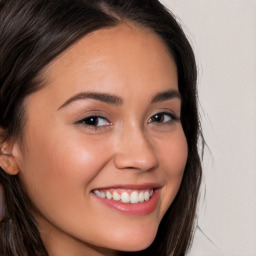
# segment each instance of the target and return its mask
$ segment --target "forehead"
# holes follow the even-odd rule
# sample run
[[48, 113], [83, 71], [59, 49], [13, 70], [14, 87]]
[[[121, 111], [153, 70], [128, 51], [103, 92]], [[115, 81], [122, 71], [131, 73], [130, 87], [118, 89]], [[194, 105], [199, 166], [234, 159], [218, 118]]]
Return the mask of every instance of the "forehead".
[[115, 27], [100, 29], [85, 36], [54, 60], [47, 68], [45, 72], [45, 77], [49, 86], [54, 87], [59, 90], [55, 85], [62, 84], [62, 91], [65, 86], [65, 92], [69, 89], [73, 91], [83, 91], [86, 84], [88, 90], [102, 90], [120, 93], [120, 91], [136, 89], [137, 92], [140, 88], [145, 91], [145, 87], [157, 90], [157, 85], [161, 84], [165, 87], [161, 90], [173, 89], [177, 89], [177, 73], [176, 66], [163, 40], [157, 35], [148, 29], [125, 23]]
[[100, 60], [103, 54], [107, 56], [117, 57], [121, 58], [122, 56], [127, 58], [129, 56], [123, 56], [127, 52], [131, 52], [138, 49], [141, 53], [141, 46], [146, 51], [152, 50], [152, 46], [157, 49], [159, 55], [159, 52], [170, 57], [170, 54], [166, 46], [161, 37], [156, 34], [152, 31], [150, 29], [135, 25], [133, 24], [125, 23], [114, 27], [105, 28], [97, 30], [85, 36], [67, 50], [62, 53], [49, 67], [53, 65], [57, 65], [70, 64], [74, 61], [79, 60], [79, 57], [83, 56], [80, 54], [86, 55], [89, 63], [92, 59], [96, 60]]

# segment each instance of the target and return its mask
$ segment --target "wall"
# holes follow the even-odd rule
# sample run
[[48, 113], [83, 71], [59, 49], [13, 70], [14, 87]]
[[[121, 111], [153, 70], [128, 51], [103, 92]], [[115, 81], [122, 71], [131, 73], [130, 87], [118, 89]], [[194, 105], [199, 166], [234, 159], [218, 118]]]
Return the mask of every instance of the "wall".
[[161, 0], [175, 14], [185, 30], [194, 48], [197, 57], [199, 72], [199, 92], [203, 130], [209, 149], [206, 149], [204, 164], [204, 186], [202, 187], [199, 224], [202, 229], [215, 243], [225, 256], [256, 256], [256, 250], [256, 1], [244, 0], [213, 0], [209, 1], [199, 0]]

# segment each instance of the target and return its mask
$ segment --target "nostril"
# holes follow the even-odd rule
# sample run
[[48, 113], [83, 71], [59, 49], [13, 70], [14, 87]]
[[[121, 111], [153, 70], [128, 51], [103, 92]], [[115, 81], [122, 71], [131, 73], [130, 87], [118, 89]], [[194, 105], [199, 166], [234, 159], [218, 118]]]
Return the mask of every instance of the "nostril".
[[136, 170], [147, 171], [151, 170], [157, 167], [158, 165], [158, 161], [156, 157], [153, 153], [148, 154], [142, 153], [131, 152], [129, 153], [125, 153], [127, 154], [121, 153], [117, 154], [115, 158], [115, 164], [118, 169]]
[[136, 126], [128, 125], [124, 126], [122, 131], [117, 138], [115, 156], [115, 164], [118, 169], [126, 169], [132, 170], [134, 169], [143, 171], [147, 171], [152, 169], [158, 166], [158, 161], [156, 149], [151, 144], [147, 137], [139, 125]]

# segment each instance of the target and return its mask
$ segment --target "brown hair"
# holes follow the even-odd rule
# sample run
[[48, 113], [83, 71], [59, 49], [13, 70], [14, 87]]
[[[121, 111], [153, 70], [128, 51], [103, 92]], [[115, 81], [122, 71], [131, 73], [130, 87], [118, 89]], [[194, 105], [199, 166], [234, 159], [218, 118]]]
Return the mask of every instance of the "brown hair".
[[[199, 188], [201, 181], [201, 165], [197, 147], [198, 139], [201, 134], [197, 105], [197, 91], [196, 87], [197, 73], [193, 51], [181, 28], [171, 13], [161, 4], [156, 0], [34, 0], [0, 0], [0, 52], [0, 126], [3, 131], [0, 135], [1, 143], [8, 138], [21, 139], [26, 116], [23, 106], [24, 98], [42, 87], [39, 78], [42, 71], [53, 59], [82, 37], [93, 31], [106, 27], [116, 26], [125, 20], [150, 29], [163, 39], [175, 61], [178, 71], [179, 90], [182, 97], [181, 120], [188, 145], [188, 158], [181, 186], [175, 199], [162, 220], [156, 237], [152, 245], [148, 248], [141, 252], [129, 253], [120, 253], [126, 255], [156, 255], [160, 256], [179, 255], [184, 255], [188, 249], [192, 235], [196, 214], [196, 208]], [[3, 188], [6, 205], [5, 217], [0, 223], [0, 255], [7, 256], [48, 256], [47, 252], [42, 241], [35, 221], [31, 214], [31, 203], [24, 190], [19, 179], [19, 175], [13, 176], [6, 174], [0, 167], [0, 184]]]

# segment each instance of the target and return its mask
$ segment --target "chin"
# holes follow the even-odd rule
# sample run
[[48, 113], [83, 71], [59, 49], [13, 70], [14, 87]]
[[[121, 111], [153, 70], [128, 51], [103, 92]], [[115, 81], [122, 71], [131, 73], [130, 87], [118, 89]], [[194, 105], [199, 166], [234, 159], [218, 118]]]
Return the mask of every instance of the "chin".
[[148, 228], [143, 229], [145, 230], [140, 230], [140, 232], [137, 230], [132, 231], [128, 234], [125, 232], [117, 234], [115, 241], [112, 240], [113, 247], [116, 247], [116, 250], [121, 251], [131, 251], [129, 252], [139, 251], [143, 250], [149, 247], [153, 242], [155, 238], [157, 233], [157, 229], [149, 230], [148, 229]]

